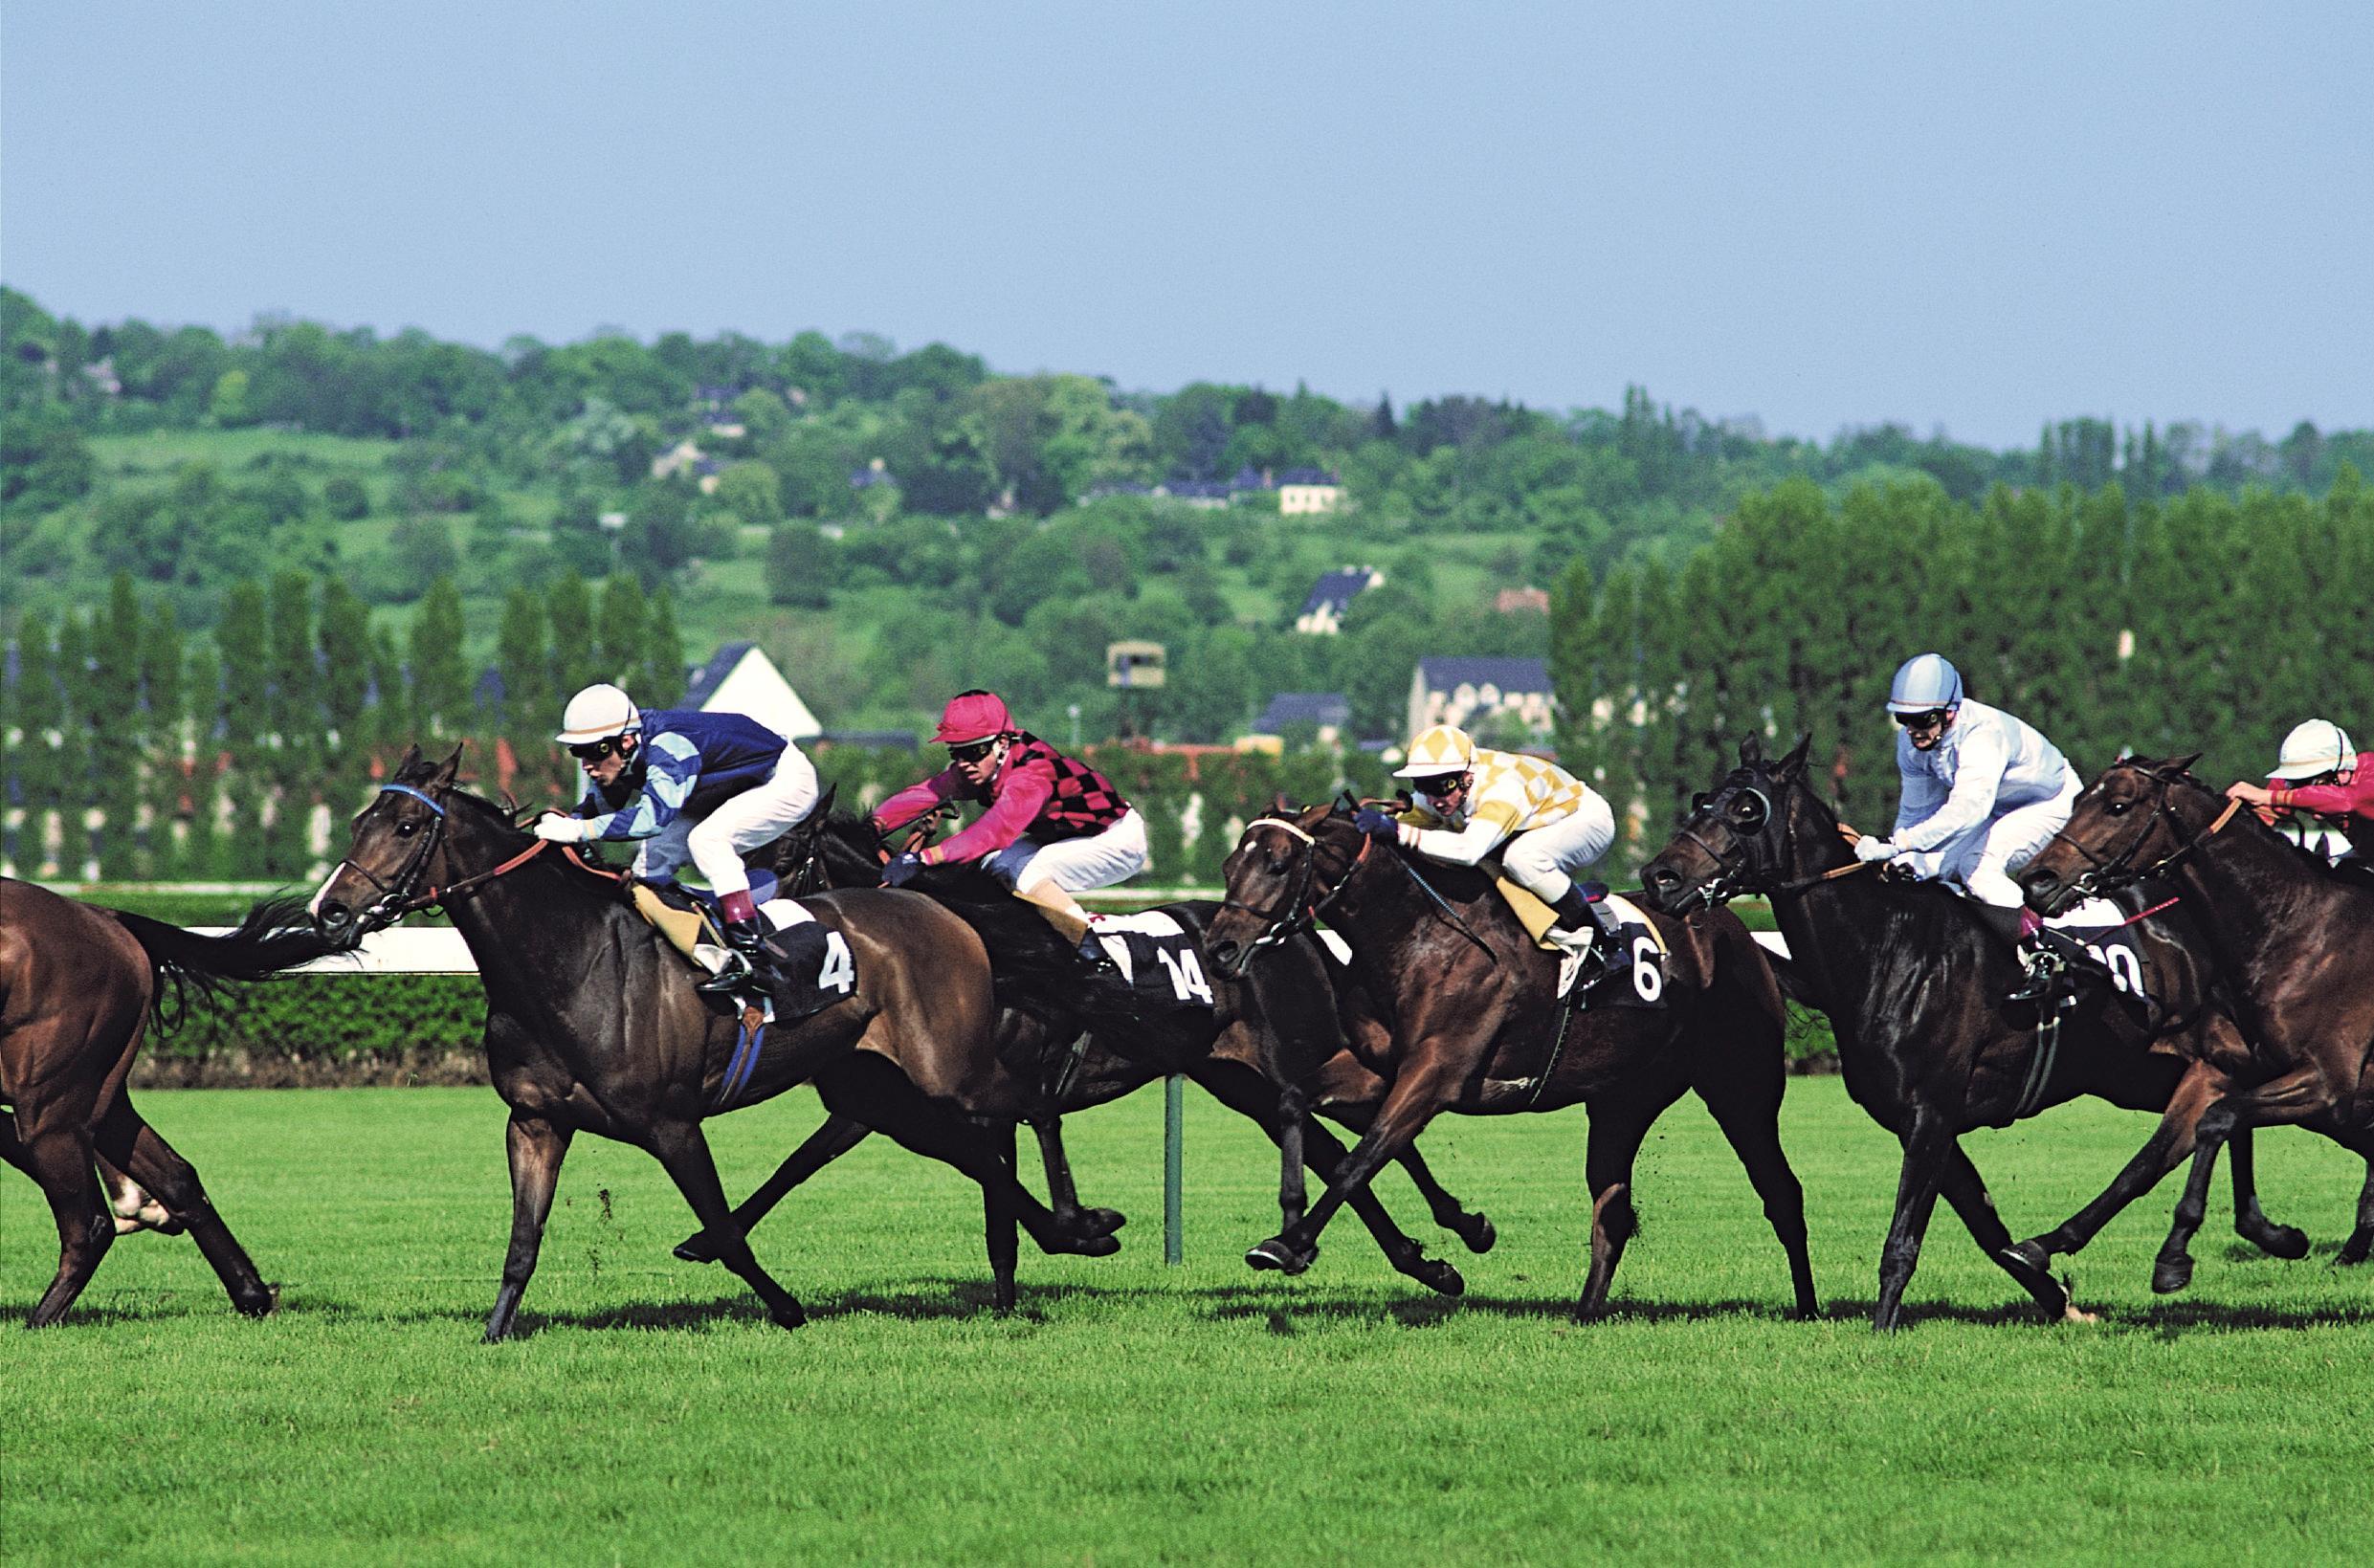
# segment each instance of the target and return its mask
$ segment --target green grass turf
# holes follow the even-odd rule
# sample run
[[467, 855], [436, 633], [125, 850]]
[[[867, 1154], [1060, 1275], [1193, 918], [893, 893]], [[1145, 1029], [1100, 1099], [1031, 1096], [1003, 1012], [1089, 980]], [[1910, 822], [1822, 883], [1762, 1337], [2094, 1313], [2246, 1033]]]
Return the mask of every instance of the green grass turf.
[[[1499, 1222], [1500, 1248], [1464, 1265], [1474, 1293], [1453, 1305], [1404, 1284], [1347, 1221], [1305, 1277], [1252, 1276], [1237, 1254], [1274, 1226], [1272, 1160], [1253, 1131], [1189, 1092], [1187, 1267], [1160, 1265], [1160, 1093], [1153, 1091], [1071, 1124], [1083, 1190], [1132, 1214], [1118, 1259], [1024, 1259], [1022, 1311], [989, 1316], [972, 1188], [877, 1139], [795, 1195], [758, 1238], [759, 1253], [815, 1315], [798, 1334], [772, 1329], [731, 1276], [667, 1257], [688, 1216], [647, 1155], [588, 1137], [572, 1151], [518, 1343], [480, 1347], [507, 1221], [499, 1102], [487, 1091], [184, 1092], [143, 1096], [285, 1295], [273, 1320], [236, 1319], [188, 1240], [140, 1236], [119, 1246], [63, 1328], [13, 1340], [0, 1461], [0, 1558], [51, 1562], [952, 1560], [1156, 1561], [1975, 1560], [2362, 1561], [2374, 1461], [2374, 1274], [2328, 1267], [2359, 1185], [2355, 1161], [2297, 1132], [2265, 1135], [2259, 1161], [2270, 1210], [2318, 1238], [2312, 1259], [2289, 1265], [2240, 1251], [2219, 1216], [2201, 1240], [2193, 1292], [2163, 1303], [2145, 1286], [2168, 1195], [2136, 1208], [2075, 1266], [2097, 1327], [2040, 1326], [2012, 1309], [2014, 1291], [1942, 1214], [1913, 1288], [1910, 1330], [1883, 1341], [1863, 1327], [1894, 1182], [1894, 1146], [1826, 1079], [1791, 1083], [1784, 1131], [1808, 1193], [1825, 1321], [1785, 1321], [1783, 1262], [1727, 1150], [1693, 1105], [1672, 1112], [1645, 1149], [1636, 1182], [1646, 1226], [1617, 1279], [1618, 1317], [1578, 1328], [1564, 1315], [1581, 1277], [1580, 1114], [1440, 1123], [1427, 1146], [1446, 1182]], [[2141, 1140], [2144, 1119], [2086, 1105], [1969, 1141], [2016, 1233], [2057, 1220]], [[49, 1219], [21, 1176], [0, 1175], [0, 1304], [27, 1309], [54, 1266]], [[710, 1124], [730, 1187], [743, 1189], [817, 1119], [805, 1093]], [[1423, 1212], [1396, 1172], [1383, 1190], [1413, 1226]]]

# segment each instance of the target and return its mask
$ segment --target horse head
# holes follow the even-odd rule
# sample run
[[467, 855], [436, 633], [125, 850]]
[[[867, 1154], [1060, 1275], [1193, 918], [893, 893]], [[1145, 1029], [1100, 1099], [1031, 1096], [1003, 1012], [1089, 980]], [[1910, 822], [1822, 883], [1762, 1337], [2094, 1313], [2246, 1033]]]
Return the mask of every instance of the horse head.
[[1222, 867], [1227, 889], [1223, 906], [1207, 926], [1204, 948], [1220, 973], [1231, 979], [1241, 978], [1254, 954], [1310, 928], [1321, 909], [1339, 894], [1365, 854], [1366, 842], [1337, 805], [1326, 804], [1255, 819], [1246, 826], [1238, 845]]
[[2084, 898], [2117, 891], [2169, 864], [2212, 830], [2222, 798], [2187, 771], [2199, 753], [2154, 762], [2130, 757], [2111, 765], [2079, 795], [2064, 827], [2024, 868], [2019, 877], [2028, 904], [2043, 916], [2055, 916]]
[[502, 816], [499, 807], [456, 788], [455, 778], [464, 748], [459, 744], [440, 762], [429, 762], [416, 744], [409, 747], [389, 781], [379, 787], [369, 804], [351, 820], [349, 851], [331, 872], [306, 908], [320, 934], [349, 945], [403, 917], [422, 888], [448, 879], [453, 835], [450, 808], [466, 804], [491, 818]]
[[1712, 906], [1742, 893], [1768, 893], [1803, 872], [1801, 839], [1835, 841], [1835, 834], [1800, 828], [1800, 817], [1826, 817], [1829, 811], [1805, 779], [1809, 735], [1782, 759], [1766, 759], [1760, 738], [1751, 734], [1740, 746], [1740, 766], [1719, 781], [1711, 791], [1696, 795], [1670, 843], [1643, 868], [1644, 888], [1650, 900], [1665, 913], [1678, 915], [1699, 906]]

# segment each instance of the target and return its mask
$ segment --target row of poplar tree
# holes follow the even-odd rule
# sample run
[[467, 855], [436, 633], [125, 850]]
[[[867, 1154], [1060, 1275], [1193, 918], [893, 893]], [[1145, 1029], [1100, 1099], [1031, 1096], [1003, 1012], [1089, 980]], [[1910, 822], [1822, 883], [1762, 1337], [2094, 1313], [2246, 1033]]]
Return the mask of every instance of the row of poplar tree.
[[186, 636], [167, 598], [140, 596], [127, 575], [116, 577], [105, 604], [54, 620], [27, 614], [10, 647], [0, 765], [0, 854], [22, 874], [171, 879], [300, 878], [319, 861], [320, 814], [351, 810], [371, 772], [413, 741], [428, 745], [471, 739], [491, 754], [499, 740], [519, 764], [509, 784], [524, 799], [560, 798], [575, 778], [549, 739], [566, 694], [598, 679], [675, 696], [686, 672], [672, 600], [623, 574], [597, 585], [566, 573], [540, 590], [515, 587], [505, 600], [492, 673], [468, 664], [462, 599], [452, 579], [438, 580], [399, 632], [337, 578], [289, 573], [232, 586], [211, 636]]
[[1924, 484], [1853, 491], [1838, 500], [1794, 480], [1742, 501], [1714, 540], [1675, 571], [1654, 561], [1564, 579], [1553, 612], [1553, 674], [1562, 701], [1561, 757], [1602, 786], [1629, 821], [1627, 865], [1660, 848], [1688, 799], [1736, 765], [1739, 743], [1751, 732], [1784, 747], [1809, 734], [1811, 762], [1850, 822], [1883, 834], [1892, 828], [1899, 785], [1885, 695], [1897, 663], [1918, 651], [1942, 651], [1963, 671], [1968, 696], [2033, 722], [2089, 777], [2128, 752], [2154, 758], [2203, 753], [2197, 771], [2218, 783], [2266, 776], [2284, 733], [2308, 717], [2329, 718], [2365, 744], [2374, 724], [2374, 492], [2347, 468], [2325, 497], [2197, 489], [2169, 499], [2131, 500], [2121, 488], [1994, 491], [1973, 507]]

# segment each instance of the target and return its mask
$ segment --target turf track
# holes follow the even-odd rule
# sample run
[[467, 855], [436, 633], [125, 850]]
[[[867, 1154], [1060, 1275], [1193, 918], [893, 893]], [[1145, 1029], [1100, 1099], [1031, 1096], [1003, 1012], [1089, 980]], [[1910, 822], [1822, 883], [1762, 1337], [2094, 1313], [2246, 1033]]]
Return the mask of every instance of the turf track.
[[[2260, 1159], [2269, 1210], [2317, 1238], [2310, 1261], [2286, 1265], [2243, 1252], [2213, 1224], [2191, 1293], [2162, 1303], [2144, 1284], [2172, 1190], [2135, 1210], [2077, 1263], [2080, 1296], [2103, 1324], [2045, 1329], [2011, 1310], [2012, 1288], [1942, 1219], [1914, 1286], [1912, 1329], [1886, 1341], [1863, 1330], [1894, 1178], [1894, 1149], [1828, 1078], [1792, 1083], [1785, 1133], [1808, 1192], [1825, 1323], [1783, 1321], [1784, 1267], [1737, 1167], [1701, 1113], [1677, 1109], [1644, 1152], [1639, 1196], [1647, 1226], [1617, 1281], [1621, 1318], [1578, 1329], [1563, 1314], [1580, 1280], [1579, 1115], [1443, 1122], [1428, 1143], [1448, 1183], [1495, 1216], [1503, 1238], [1454, 1306], [1406, 1287], [1346, 1223], [1304, 1279], [1250, 1275], [1235, 1255], [1275, 1222], [1267, 1148], [1208, 1104], [1190, 1098], [1187, 1269], [1159, 1266], [1159, 1096], [1149, 1093], [1073, 1125], [1083, 1189], [1134, 1216], [1119, 1259], [1024, 1261], [1022, 1313], [989, 1317], [971, 1189], [885, 1144], [870, 1144], [785, 1206], [757, 1247], [817, 1319], [795, 1336], [772, 1329], [731, 1276], [669, 1259], [687, 1214], [647, 1156], [590, 1138], [574, 1148], [517, 1344], [479, 1347], [508, 1216], [499, 1104], [486, 1090], [192, 1092], [144, 1096], [286, 1296], [272, 1321], [236, 1320], [188, 1241], [141, 1236], [119, 1246], [64, 1328], [10, 1340], [8, 1412], [0, 1422], [0, 1559], [32, 1562], [1082, 1560], [1432, 1561], [1956, 1559], [2363, 1561], [2374, 1501], [2374, 1275], [2328, 1267], [2357, 1189], [2355, 1162], [2296, 1132], [2267, 1135]], [[1971, 1141], [2016, 1234], [2040, 1228], [2099, 1183], [2144, 1132], [2141, 1119], [2084, 1106]], [[23, 1178], [0, 1172], [0, 1307], [21, 1315], [55, 1264], [48, 1213]], [[743, 1188], [818, 1115], [805, 1095], [711, 1124], [730, 1187]], [[1395, 1175], [1387, 1198], [1414, 1222], [1422, 1210]]]

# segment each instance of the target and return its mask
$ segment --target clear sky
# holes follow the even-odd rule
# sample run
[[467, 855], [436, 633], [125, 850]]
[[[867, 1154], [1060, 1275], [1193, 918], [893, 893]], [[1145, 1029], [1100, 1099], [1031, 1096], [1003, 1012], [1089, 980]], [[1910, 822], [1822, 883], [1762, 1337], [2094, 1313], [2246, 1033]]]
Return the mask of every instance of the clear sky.
[[2279, 436], [2303, 417], [2329, 429], [2374, 422], [2374, 6], [2342, 4], [1635, 5], [965, 5], [111, 3], [10, 0], [0, 18], [0, 276], [61, 314], [239, 328], [262, 311], [496, 344], [517, 332], [566, 342], [603, 326], [784, 338], [805, 327], [951, 342], [1006, 371], [1079, 370], [1163, 391], [1198, 378], [1310, 386], [1345, 398], [1507, 395], [1540, 407], [1615, 406], [1631, 381], [1665, 400], [1808, 436], [1890, 418], [1996, 446], [2030, 442], [2047, 417], [2196, 418]]

